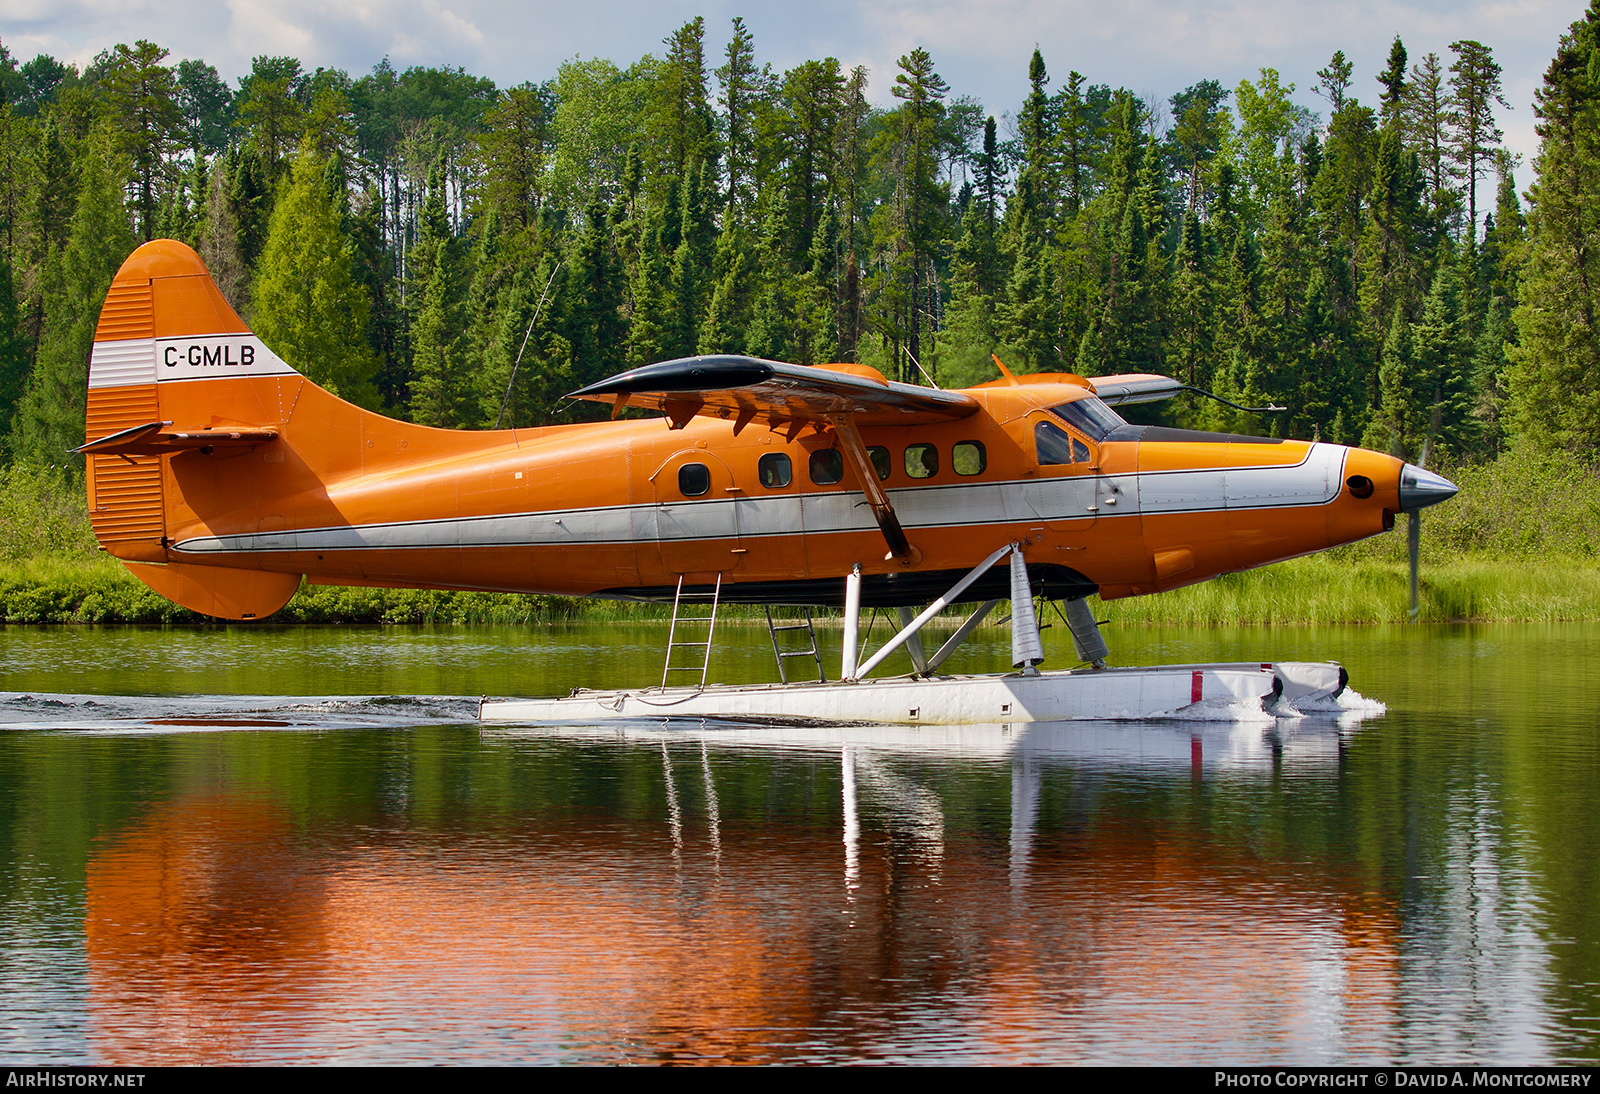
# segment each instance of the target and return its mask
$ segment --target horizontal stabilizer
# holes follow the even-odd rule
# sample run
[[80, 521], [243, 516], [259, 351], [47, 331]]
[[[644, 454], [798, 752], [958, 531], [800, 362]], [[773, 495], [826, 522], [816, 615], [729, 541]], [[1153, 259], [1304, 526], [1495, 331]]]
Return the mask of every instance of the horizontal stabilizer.
[[278, 437], [277, 431], [268, 429], [218, 429], [170, 430], [171, 421], [155, 421], [125, 429], [86, 443], [71, 451], [78, 453], [105, 455], [154, 455], [191, 449], [245, 447], [272, 441]]
[[1153, 374], [1121, 374], [1089, 378], [1089, 382], [1100, 399], [1110, 405], [1132, 404], [1159, 401], [1174, 397], [1188, 389], [1179, 381], [1169, 377]]
[[963, 419], [977, 410], [978, 402], [965, 394], [887, 381], [873, 370], [860, 366], [803, 366], [728, 354], [680, 359], [642, 367], [587, 386], [569, 397], [663, 410], [678, 428], [696, 414], [736, 420], [738, 429], [756, 419], [772, 424], [824, 422], [831, 416], [850, 413], [859, 425], [925, 424]]

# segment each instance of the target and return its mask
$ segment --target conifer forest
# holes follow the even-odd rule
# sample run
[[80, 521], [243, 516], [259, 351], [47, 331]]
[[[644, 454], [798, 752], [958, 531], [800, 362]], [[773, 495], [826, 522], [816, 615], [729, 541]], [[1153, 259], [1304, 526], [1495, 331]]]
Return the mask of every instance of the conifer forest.
[[[740, 19], [724, 54], [708, 56], [701, 18], [670, 32], [658, 53], [625, 63], [574, 58], [548, 78], [503, 88], [459, 69], [377, 67], [360, 76], [263, 55], [232, 85], [203, 60], [176, 60], [148, 40], [104, 51], [85, 68], [0, 51], [0, 424], [9, 463], [59, 465], [83, 438], [85, 373], [100, 305], [119, 263], [144, 239], [175, 237], [198, 250], [228, 298], [268, 345], [311, 378], [355, 403], [424, 424], [472, 429], [576, 420], [602, 411], [562, 400], [578, 386], [633, 366], [700, 353], [737, 353], [794, 362], [860, 361], [902, 381], [957, 388], [996, 378], [991, 352], [1015, 371], [1162, 372], [1246, 406], [1284, 405], [1285, 414], [1255, 415], [1194, 397], [1161, 408], [1171, 424], [1355, 443], [1416, 459], [1425, 445], [1461, 464], [1522, 447], [1592, 459], [1600, 430], [1600, 0], [1559, 41], [1534, 105], [1541, 150], [1520, 164], [1501, 146], [1506, 104], [1492, 47], [1473, 41], [1392, 45], [1382, 72], [1358, 73], [1341, 51], [1305, 77], [1325, 109], [1296, 105], [1294, 82], [1269, 67], [1233, 88], [1207, 79], [1158, 102], [1086, 80], [1061, 57], [1024, 56], [1030, 90], [1023, 103], [982, 104], [940, 79], [937, 59], [919, 48], [882, 74], [823, 58], [776, 72]], [[869, 102], [869, 80], [888, 84], [890, 108]]]

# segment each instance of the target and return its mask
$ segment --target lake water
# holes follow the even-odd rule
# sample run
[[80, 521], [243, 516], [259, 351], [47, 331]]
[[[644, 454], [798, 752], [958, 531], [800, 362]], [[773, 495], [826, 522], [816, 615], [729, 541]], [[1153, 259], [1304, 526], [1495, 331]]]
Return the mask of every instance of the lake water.
[[[1356, 724], [1059, 724], [966, 730], [762, 729], [712, 726], [479, 730], [476, 697], [658, 682], [664, 624], [550, 628], [7, 628], [0, 637], [0, 1054], [9, 1063], [925, 1061], [1104, 1063], [1593, 1063], [1600, 1059], [1600, 696], [1600, 625], [1108, 630], [1116, 664], [1335, 658], [1388, 713]], [[773, 678], [765, 627], [725, 628], [711, 674], [727, 682]], [[1006, 631], [983, 631], [957, 670], [1004, 668]], [[1060, 628], [1045, 632], [1055, 666], [1067, 665]]]

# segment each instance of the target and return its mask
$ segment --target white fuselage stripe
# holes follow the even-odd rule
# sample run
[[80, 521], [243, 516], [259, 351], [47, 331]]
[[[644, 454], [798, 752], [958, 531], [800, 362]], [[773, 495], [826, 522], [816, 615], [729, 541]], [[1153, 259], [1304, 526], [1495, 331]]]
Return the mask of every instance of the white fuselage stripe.
[[[176, 551], [195, 554], [546, 546], [579, 546], [647, 542], [681, 542], [872, 531], [876, 524], [862, 496], [848, 492], [658, 502], [648, 504], [196, 537], [173, 545]], [[1316, 443], [1298, 465], [1152, 472], [1122, 475], [1074, 476], [901, 489], [888, 492], [903, 526], [907, 529], [1015, 524], [1039, 521], [1075, 523], [1110, 517], [1326, 505], [1340, 494], [1345, 447]]]

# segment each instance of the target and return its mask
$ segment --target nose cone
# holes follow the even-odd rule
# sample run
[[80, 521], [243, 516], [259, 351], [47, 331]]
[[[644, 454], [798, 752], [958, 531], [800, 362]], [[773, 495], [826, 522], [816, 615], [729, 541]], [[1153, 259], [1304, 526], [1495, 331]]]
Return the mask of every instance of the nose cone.
[[1447, 500], [1456, 495], [1458, 488], [1448, 480], [1438, 475], [1407, 463], [1401, 471], [1399, 490], [1400, 511], [1412, 512]]

